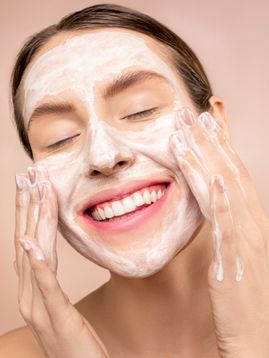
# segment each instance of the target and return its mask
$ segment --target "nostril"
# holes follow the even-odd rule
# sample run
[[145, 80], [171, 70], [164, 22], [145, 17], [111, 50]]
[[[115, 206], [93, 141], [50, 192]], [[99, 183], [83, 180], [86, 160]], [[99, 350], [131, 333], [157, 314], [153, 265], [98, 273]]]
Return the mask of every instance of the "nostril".
[[108, 176], [106, 175], [111, 175], [115, 173], [117, 170], [124, 169], [129, 166], [130, 163], [129, 162], [124, 160], [121, 160], [117, 162], [116, 161], [115, 165], [111, 165], [95, 167], [91, 167], [89, 173], [91, 177], [96, 177], [102, 175], [102, 174]]
[[125, 161], [124, 161], [120, 161], [116, 164], [119, 164], [117, 165], [121, 167], [127, 164], [126, 163]]
[[117, 163], [114, 168], [114, 170], [117, 169], [121, 168], [122, 169], [128, 166], [128, 162], [126, 161], [121, 161], [117, 162]]
[[100, 171], [94, 170], [91, 172], [91, 176], [98, 176], [100, 173]]

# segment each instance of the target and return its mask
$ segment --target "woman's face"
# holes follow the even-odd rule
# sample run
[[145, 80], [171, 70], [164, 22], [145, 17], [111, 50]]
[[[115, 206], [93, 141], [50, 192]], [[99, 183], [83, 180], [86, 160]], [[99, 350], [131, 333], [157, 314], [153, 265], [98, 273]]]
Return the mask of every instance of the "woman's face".
[[130, 30], [114, 29], [101, 29], [57, 35], [44, 46], [27, 69], [21, 87], [21, 103], [35, 162], [47, 169], [51, 181], [58, 195], [59, 213], [59, 229], [63, 235], [76, 250], [95, 263], [121, 275], [131, 277], [146, 277], [160, 270], [189, 242], [202, 220], [201, 212], [174, 160], [169, 147], [169, 137], [175, 130], [175, 115], [177, 110], [184, 106], [193, 107], [181, 80], [172, 67], [164, 48], [153, 39]]

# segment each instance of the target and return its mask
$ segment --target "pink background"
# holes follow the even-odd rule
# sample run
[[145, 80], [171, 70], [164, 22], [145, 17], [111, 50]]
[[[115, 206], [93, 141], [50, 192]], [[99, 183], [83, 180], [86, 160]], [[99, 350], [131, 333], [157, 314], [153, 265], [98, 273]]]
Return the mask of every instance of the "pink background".
[[[262, 1], [228, 0], [224, 1], [206, 0], [202, 1], [186, 0], [182, 1], [128, 0], [116, 2], [145, 12], [161, 21], [181, 36], [195, 51], [207, 70], [215, 94], [225, 99], [231, 120], [230, 125], [233, 144], [250, 171], [268, 213], [269, 205], [268, 137], [269, 131], [269, 73], [268, 69], [269, 59], [269, 29], [268, 22], [269, 4], [267, 0]], [[19, 313], [17, 303], [17, 278], [12, 265], [15, 255], [13, 243], [14, 219], [14, 197], [15, 191], [14, 174], [25, 170], [30, 161], [23, 152], [10, 118], [8, 99], [8, 82], [15, 56], [26, 37], [48, 25], [57, 21], [64, 15], [87, 6], [102, 2], [75, 0], [20, 1], [10, 0], [1, 5], [0, 22], [1, 54], [0, 81], [1, 104], [0, 109], [0, 151], [1, 165], [0, 188], [1, 192], [0, 209], [0, 303], [0, 334], [21, 325], [25, 324]], [[78, 254], [59, 236], [58, 244], [59, 266], [58, 278], [64, 289], [74, 303], [100, 285], [109, 278], [109, 273], [93, 264]]]

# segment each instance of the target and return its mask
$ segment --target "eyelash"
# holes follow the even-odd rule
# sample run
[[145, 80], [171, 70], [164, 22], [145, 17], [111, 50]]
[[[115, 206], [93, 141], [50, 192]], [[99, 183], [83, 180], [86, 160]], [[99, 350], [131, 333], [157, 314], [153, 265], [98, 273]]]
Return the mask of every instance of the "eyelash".
[[73, 139], [81, 134], [76, 134], [78, 135], [75, 135], [71, 137], [61, 140], [47, 147], [50, 149], [54, 149], [58, 148], [67, 143], [71, 142], [72, 140]]
[[153, 108], [139, 112], [132, 114], [122, 118], [122, 119], [131, 118], [141, 118], [146, 117], [146, 116], [154, 113], [155, 111], [156, 113], [157, 107], [155, 107]]
[[[155, 107], [150, 109], [135, 113], [122, 118], [122, 119], [129, 118], [141, 118], [145, 117], [150, 114], [152, 114], [155, 112], [156, 112], [157, 107]], [[55, 149], [60, 147], [70, 142], [76, 137], [81, 134], [76, 134], [78, 135], [64, 139], [53, 144], [47, 147], [50, 149]]]

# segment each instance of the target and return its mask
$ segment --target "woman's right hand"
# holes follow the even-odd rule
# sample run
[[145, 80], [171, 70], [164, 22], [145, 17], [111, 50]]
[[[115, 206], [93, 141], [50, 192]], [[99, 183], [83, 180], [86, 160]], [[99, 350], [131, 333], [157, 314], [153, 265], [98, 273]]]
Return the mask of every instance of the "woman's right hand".
[[56, 242], [58, 220], [57, 216], [58, 210], [56, 194], [49, 180], [45, 169], [40, 166], [33, 166], [28, 168], [28, 175], [23, 173], [16, 175], [17, 190], [16, 195], [16, 219], [15, 236], [16, 258], [16, 270], [19, 281], [18, 299], [20, 312], [29, 327], [38, 340], [48, 358], [105, 358], [109, 357], [105, 347], [89, 323], [76, 309], [71, 303], [56, 279], [57, 265]]

